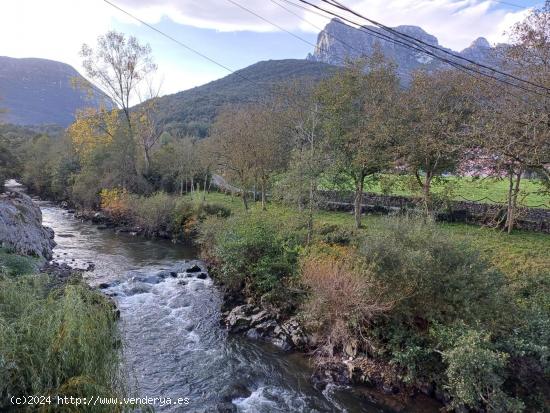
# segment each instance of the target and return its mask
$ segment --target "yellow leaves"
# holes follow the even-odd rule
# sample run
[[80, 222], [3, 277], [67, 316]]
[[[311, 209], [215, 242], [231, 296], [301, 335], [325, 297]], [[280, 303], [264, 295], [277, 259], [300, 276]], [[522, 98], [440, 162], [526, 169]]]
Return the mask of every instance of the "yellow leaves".
[[119, 113], [115, 110], [110, 111], [103, 107], [98, 109], [92, 108], [81, 109], [77, 114], [75, 122], [69, 127], [68, 131], [77, 152], [82, 156], [86, 157], [96, 148], [107, 145], [111, 143], [116, 133], [119, 126]]
[[129, 193], [125, 190], [118, 188], [113, 188], [109, 189], [102, 189], [100, 192], [100, 201], [101, 209], [108, 213], [111, 216], [116, 219], [128, 217], [130, 209], [129, 202]]

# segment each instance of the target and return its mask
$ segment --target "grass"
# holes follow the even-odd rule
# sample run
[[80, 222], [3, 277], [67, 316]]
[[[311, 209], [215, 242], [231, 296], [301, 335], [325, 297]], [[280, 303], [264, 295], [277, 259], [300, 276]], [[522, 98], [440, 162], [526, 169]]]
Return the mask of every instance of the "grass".
[[[463, 177], [449, 176], [434, 182], [432, 190], [434, 194], [442, 194], [446, 192], [451, 199], [458, 201], [466, 200], [487, 203], [506, 203], [508, 188], [508, 180], [489, 177], [485, 178]], [[418, 196], [418, 191], [411, 189], [411, 176], [384, 175], [381, 180], [368, 183], [366, 191], [380, 194], [385, 192], [392, 195], [411, 196]], [[522, 206], [531, 207], [550, 208], [550, 198], [539, 181], [535, 179], [523, 179], [521, 183], [521, 189], [518, 200], [520, 200]], [[327, 182], [322, 187], [329, 189], [353, 189], [348, 183], [334, 184]]]
[[[453, 237], [466, 240], [475, 246], [482, 255], [511, 278], [513, 278], [546, 272], [550, 273], [550, 235], [517, 230], [509, 235], [494, 229], [462, 224], [439, 223], [440, 228]], [[353, 228], [353, 214], [345, 212], [318, 211], [316, 215], [317, 224], [332, 224], [347, 228]], [[223, 205], [236, 214], [244, 213], [244, 207], [241, 199], [220, 193], [211, 193], [206, 196], [207, 201]], [[364, 229], [362, 231], [374, 233], [382, 229], [383, 220], [381, 216], [373, 215], [363, 216]], [[279, 214], [283, 217], [299, 214], [296, 210], [277, 204], [269, 204], [268, 209]], [[261, 204], [250, 202], [250, 214], [261, 213]], [[194, 202], [200, 202], [203, 194], [195, 196]]]
[[[113, 306], [102, 294], [91, 289], [80, 279], [72, 279], [66, 283], [60, 283], [51, 276], [36, 273], [36, 259], [19, 256], [0, 249], [0, 411], [13, 409], [9, 396], [21, 397], [30, 395], [51, 396], [52, 404], [43, 406], [41, 411], [75, 411], [75, 406], [57, 406], [57, 396], [87, 397], [94, 395], [113, 397], [123, 393], [125, 385], [119, 371], [120, 362], [119, 337]], [[122, 411], [122, 408], [114, 410], [109, 406], [95, 407], [80, 406], [77, 411]]]

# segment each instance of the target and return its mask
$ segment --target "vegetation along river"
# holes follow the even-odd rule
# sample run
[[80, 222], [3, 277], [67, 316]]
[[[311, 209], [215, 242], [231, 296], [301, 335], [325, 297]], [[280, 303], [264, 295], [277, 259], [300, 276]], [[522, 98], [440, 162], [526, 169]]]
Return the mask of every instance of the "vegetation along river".
[[182, 411], [197, 412], [230, 411], [235, 408], [241, 412], [384, 412], [383, 408], [370, 404], [354, 390], [330, 386], [317, 389], [310, 381], [312, 370], [304, 356], [286, 353], [270, 345], [234, 336], [228, 336], [219, 322], [221, 295], [210, 278], [187, 277], [184, 273], [173, 276], [160, 277], [161, 271], [181, 272], [195, 263], [196, 252], [193, 248], [160, 240], [150, 240], [108, 230], [101, 230], [88, 223], [81, 222], [64, 210], [49, 203], [41, 203], [44, 224], [54, 229], [57, 246], [54, 250], [56, 260], [66, 260], [71, 264], [91, 262], [95, 263], [95, 270], [85, 275], [91, 285], [108, 284], [105, 293], [114, 296], [121, 313], [120, 326], [122, 330], [125, 367], [136, 396], [181, 398], [188, 397], [191, 402], [186, 406], [156, 406], [156, 411], [177, 412]]

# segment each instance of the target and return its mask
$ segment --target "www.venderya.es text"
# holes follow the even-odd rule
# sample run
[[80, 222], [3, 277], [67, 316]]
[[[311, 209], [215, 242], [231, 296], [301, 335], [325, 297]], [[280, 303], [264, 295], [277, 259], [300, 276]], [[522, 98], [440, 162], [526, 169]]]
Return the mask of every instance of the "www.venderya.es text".
[[189, 405], [190, 401], [189, 397], [180, 397], [176, 398], [166, 397], [112, 397], [96, 396], [84, 397], [62, 396], [22, 396], [20, 397], [12, 396], [10, 400], [12, 405], [23, 406], [43, 406], [47, 405], [68, 406], [95, 406], [108, 405], [141, 406], [153, 406], [160, 407], [172, 405], [177, 405], [184, 406]]

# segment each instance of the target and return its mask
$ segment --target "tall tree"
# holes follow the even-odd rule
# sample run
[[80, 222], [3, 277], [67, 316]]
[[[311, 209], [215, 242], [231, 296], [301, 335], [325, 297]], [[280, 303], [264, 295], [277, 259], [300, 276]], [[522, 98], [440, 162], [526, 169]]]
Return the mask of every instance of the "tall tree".
[[[550, 93], [536, 86], [527, 86], [531, 91], [521, 91], [508, 85], [493, 83], [479, 83], [476, 87], [478, 98], [483, 101], [477, 120], [476, 127], [478, 150], [495, 175], [507, 177], [508, 183], [508, 197], [504, 227], [509, 233], [513, 230], [518, 213], [519, 199], [523, 175], [527, 172], [536, 172], [542, 179], [543, 183], [550, 184]], [[501, 63], [505, 70], [521, 78], [543, 87], [550, 88], [550, 1], [547, 0], [541, 8], [532, 10], [527, 17], [512, 28], [510, 35], [511, 45], [501, 49]]]
[[216, 150], [215, 155], [218, 162], [218, 167], [222, 173], [230, 179], [232, 183], [240, 187], [244, 206], [248, 211], [248, 195], [249, 189], [255, 177], [256, 171], [256, 157], [255, 148], [250, 146], [255, 136], [255, 127], [247, 108], [227, 108], [219, 114], [212, 128], [212, 137]]
[[377, 174], [387, 167], [389, 159], [388, 144], [392, 134], [392, 113], [397, 101], [399, 83], [394, 64], [386, 60], [380, 51], [376, 50], [371, 57], [350, 63], [342, 70], [321, 84], [318, 91], [323, 113], [324, 128], [333, 157], [336, 172], [345, 175], [354, 182], [354, 205], [355, 227], [361, 227], [361, 217], [364, 186], [366, 178]]
[[435, 73], [418, 72], [414, 74], [410, 87], [404, 95], [400, 105], [401, 124], [397, 148], [400, 166], [405, 167], [415, 178], [421, 190], [425, 213], [431, 212], [431, 189], [434, 178], [444, 173], [454, 171], [458, 165], [463, 153], [468, 120], [472, 110], [471, 103], [463, 89], [463, 78], [453, 71], [443, 70]]
[[291, 148], [288, 167], [277, 183], [277, 194], [282, 201], [295, 205], [301, 210], [307, 210], [308, 243], [311, 239], [313, 234], [314, 214], [320, 202], [319, 191], [321, 177], [329, 165], [322, 126], [321, 108], [314, 83], [296, 80], [282, 87], [277, 96], [276, 101], [280, 111], [283, 115], [285, 128], [282, 133], [291, 138]]
[[82, 45], [81, 54], [83, 61], [83, 66], [89, 79], [111, 98], [114, 103], [122, 110], [130, 130], [132, 129], [130, 110], [131, 101], [137, 95], [139, 84], [156, 69], [151, 53], [150, 45], [141, 45], [135, 37], [126, 35], [115, 31], [110, 31], [103, 35], [98, 37], [97, 44], [95, 49], [86, 44]]
[[141, 104], [133, 111], [132, 115], [133, 123], [135, 127], [134, 135], [143, 154], [144, 168], [144, 175], [149, 176], [151, 165], [151, 153], [164, 131], [164, 125], [158, 121], [158, 99], [160, 92], [160, 88], [156, 88], [153, 84], [151, 79], [147, 79], [147, 84], [144, 94], [139, 93], [139, 97]]

